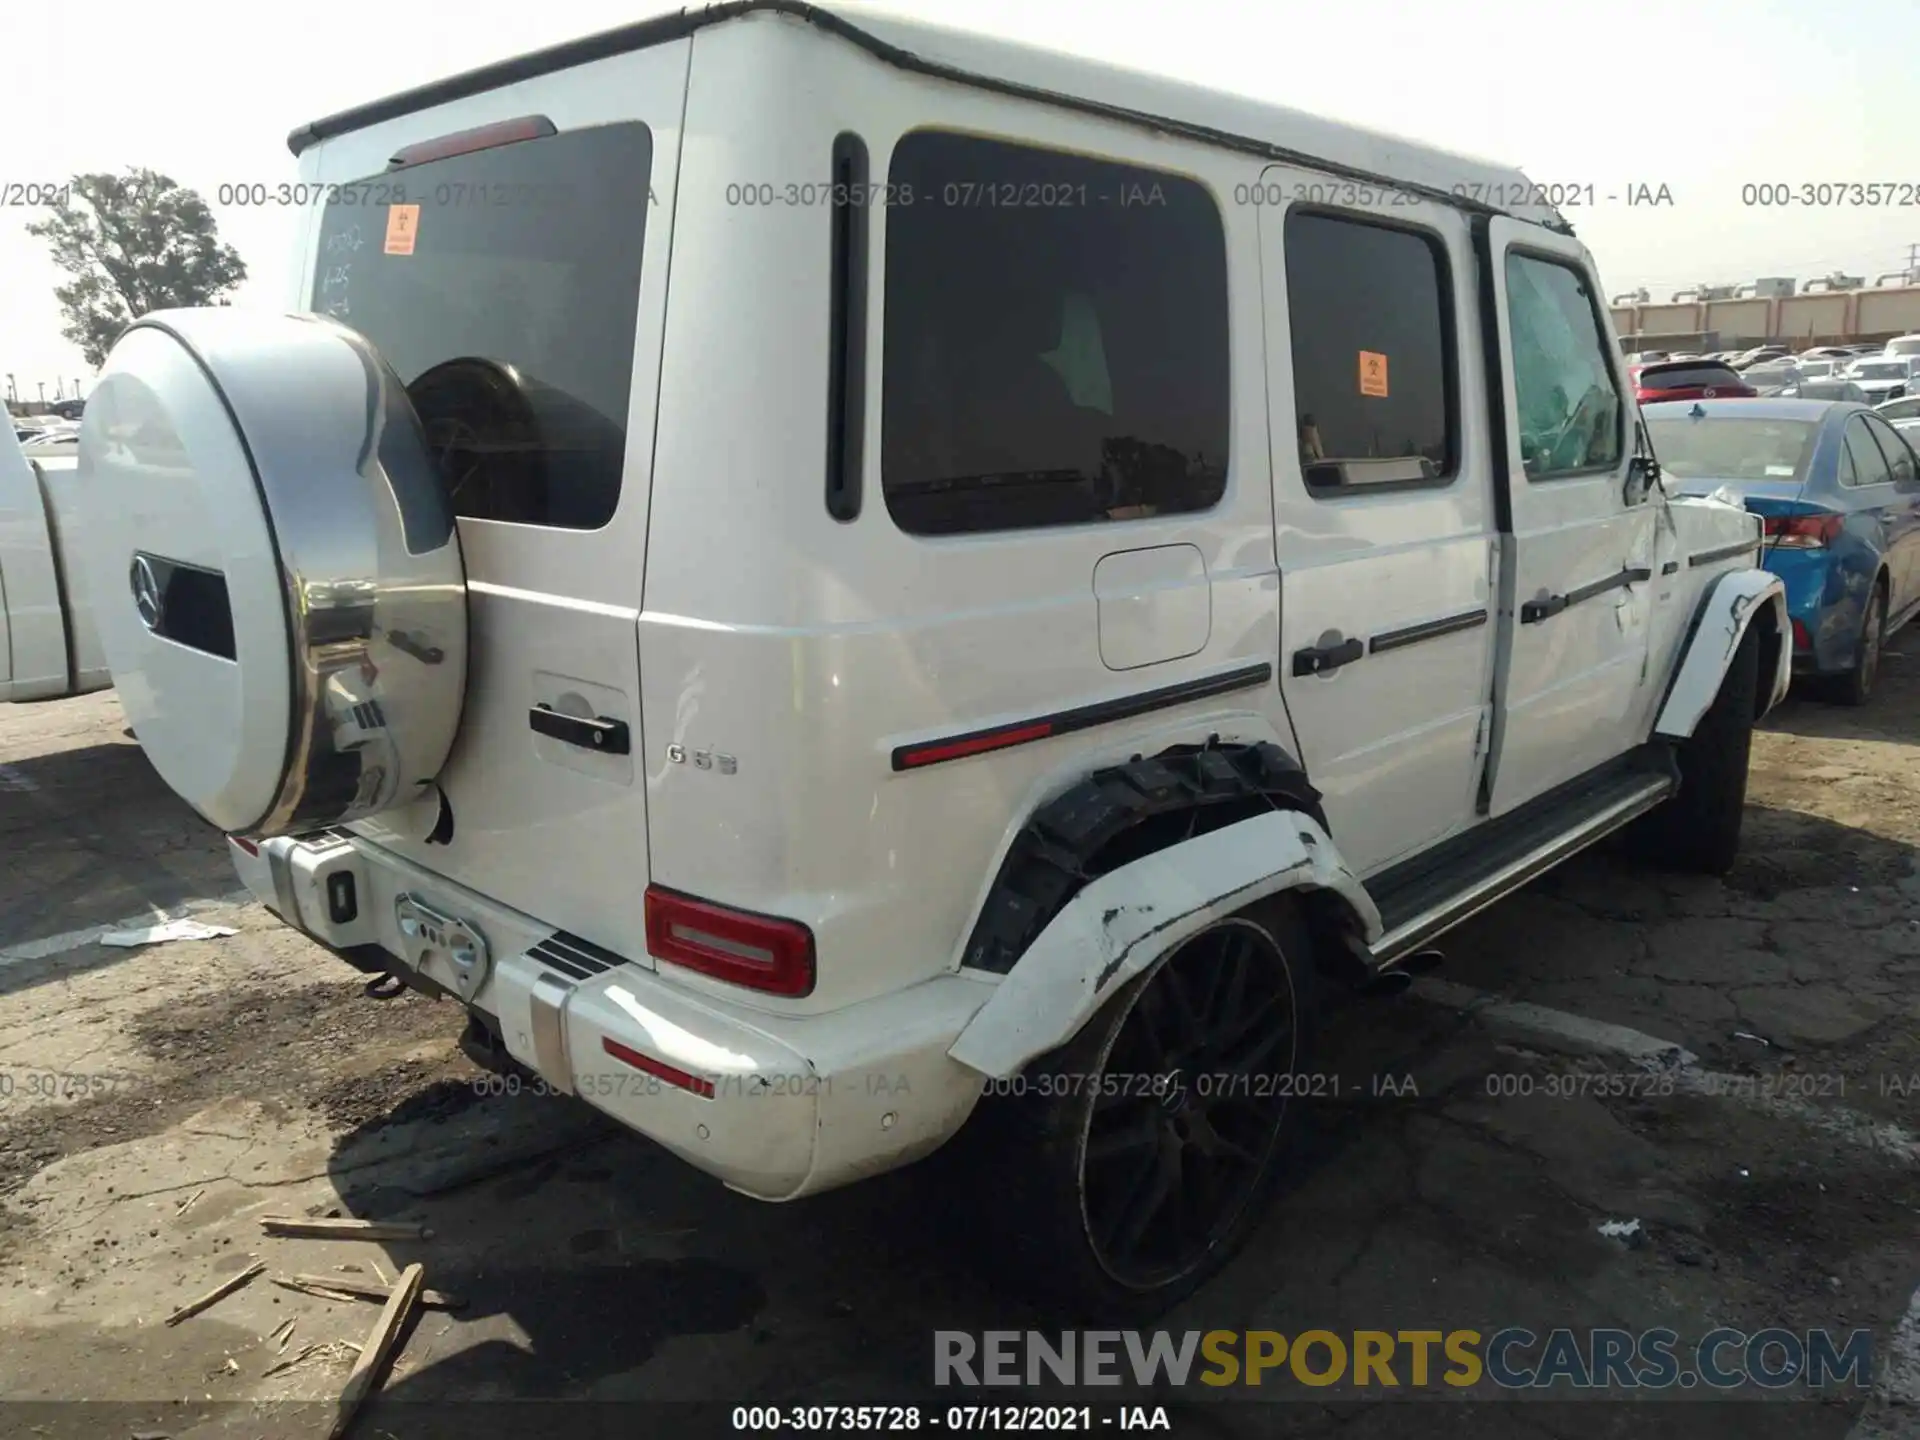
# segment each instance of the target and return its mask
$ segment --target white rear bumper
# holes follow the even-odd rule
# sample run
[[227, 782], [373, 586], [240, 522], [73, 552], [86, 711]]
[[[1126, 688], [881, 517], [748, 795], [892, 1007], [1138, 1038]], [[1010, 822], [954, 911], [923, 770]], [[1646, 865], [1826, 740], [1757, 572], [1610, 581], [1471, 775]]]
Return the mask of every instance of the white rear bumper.
[[[257, 855], [229, 842], [241, 880], [269, 909], [332, 950], [377, 947], [393, 972], [418, 974], [494, 1019], [510, 1053], [555, 1088], [572, 1093], [743, 1192], [766, 1200], [796, 1198], [910, 1162], [931, 1151], [958, 1129], [980, 1094], [984, 1077], [946, 1053], [993, 986], [948, 975], [840, 1010], [802, 1018], [777, 1015], [695, 994], [637, 963], [574, 940], [353, 837], [263, 841]], [[451, 937], [433, 922], [403, 934], [401, 898], [409, 897], [412, 911], [453, 920]], [[453, 954], [471, 935], [485, 959], [462, 968]]]

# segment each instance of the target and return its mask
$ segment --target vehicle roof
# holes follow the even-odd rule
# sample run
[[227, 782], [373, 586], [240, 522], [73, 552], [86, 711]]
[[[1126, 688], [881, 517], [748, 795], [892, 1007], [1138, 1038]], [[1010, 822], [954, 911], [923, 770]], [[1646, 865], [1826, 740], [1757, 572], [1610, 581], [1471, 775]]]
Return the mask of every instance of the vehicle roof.
[[1725, 400], [1680, 400], [1649, 403], [1641, 407], [1641, 414], [1648, 418], [1681, 418], [1698, 405], [1705, 413], [1704, 418], [1742, 417], [1770, 420], [1822, 421], [1835, 411], [1870, 413], [1873, 407], [1849, 401], [1788, 398], [1734, 398]]
[[840, 38], [899, 68], [1028, 100], [1060, 106], [1370, 183], [1399, 186], [1472, 212], [1510, 215], [1572, 235], [1572, 228], [1554, 207], [1544, 204], [1501, 206], [1474, 195], [1519, 193], [1523, 199], [1538, 199], [1535, 186], [1516, 168], [1230, 93], [988, 35], [936, 25], [861, 4], [815, 4], [805, 0], [729, 0], [660, 15], [465, 72], [311, 122], [288, 135], [295, 155], [326, 138], [554, 71], [679, 39], [711, 26], [762, 14], [790, 17]]

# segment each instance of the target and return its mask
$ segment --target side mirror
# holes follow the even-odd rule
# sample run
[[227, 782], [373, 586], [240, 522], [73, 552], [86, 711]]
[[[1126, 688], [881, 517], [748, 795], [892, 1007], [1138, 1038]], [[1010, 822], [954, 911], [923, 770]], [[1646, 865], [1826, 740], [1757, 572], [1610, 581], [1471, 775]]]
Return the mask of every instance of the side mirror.
[[1629, 462], [1623, 497], [1624, 503], [1629, 506], [1640, 504], [1661, 485], [1662, 473], [1656, 457], [1642, 453], [1634, 456]]

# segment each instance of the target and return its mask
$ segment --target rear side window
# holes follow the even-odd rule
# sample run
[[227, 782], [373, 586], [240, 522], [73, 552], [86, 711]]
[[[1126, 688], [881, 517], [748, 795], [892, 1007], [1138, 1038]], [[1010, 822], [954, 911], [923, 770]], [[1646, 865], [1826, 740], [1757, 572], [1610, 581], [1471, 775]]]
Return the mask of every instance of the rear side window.
[[1875, 486], [1890, 483], [1892, 478], [1885, 457], [1871, 435], [1866, 431], [1863, 419], [1855, 418], [1848, 421], [1844, 434], [1847, 450], [1852, 459], [1858, 486]]
[[1647, 390], [1709, 388], [1737, 389], [1742, 385], [1741, 377], [1728, 366], [1721, 364], [1677, 363], [1679, 364], [1646, 366], [1637, 377], [1639, 386]]
[[886, 213], [882, 479], [887, 508], [903, 531], [929, 535], [1029, 528], [1200, 511], [1220, 501], [1227, 477], [1230, 400], [1225, 243], [1219, 210], [1199, 183], [1178, 176], [989, 140], [923, 130], [904, 137], [892, 152]]
[[[1607, 351], [1590, 287], [1582, 275], [1565, 263], [1509, 252], [1505, 264], [1511, 355], [1523, 467], [1529, 480], [1544, 480], [1615, 467], [1623, 452], [1623, 409], [1607, 360]], [[1640, 384], [1649, 383], [1643, 369]]]
[[1446, 483], [1456, 470], [1457, 442], [1450, 289], [1444, 253], [1433, 236], [1314, 212], [1295, 210], [1286, 219], [1284, 237], [1298, 440], [1302, 470], [1310, 492], [1322, 496], [1394, 486]]
[[644, 123], [626, 122], [516, 142], [424, 163], [340, 189], [322, 214], [312, 307], [357, 329], [375, 344], [409, 388], [460, 516], [552, 527], [595, 530], [612, 518], [620, 497], [652, 159], [651, 135]]

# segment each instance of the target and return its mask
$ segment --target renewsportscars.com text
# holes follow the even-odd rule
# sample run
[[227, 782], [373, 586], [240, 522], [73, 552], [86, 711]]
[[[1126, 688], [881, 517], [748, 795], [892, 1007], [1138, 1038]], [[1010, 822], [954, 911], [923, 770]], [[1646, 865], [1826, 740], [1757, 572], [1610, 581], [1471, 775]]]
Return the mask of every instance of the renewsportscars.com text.
[[1486, 1383], [1503, 1390], [1623, 1390], [1871, 1387], [1873, 1342], [1868, 1330], [1717, 1329], [1689, 1342], [1671, 1329], [1558, 1328], [1541, 1334], [1518, 1326], [1495, 1330], [1305, 1330], [1290, 1334], [1274, 1331], [935, 1331], [934, 1380], [939, 1386], [1176, 1386], [1247, 1387], [1276, 1386], [1465, 1389]]

